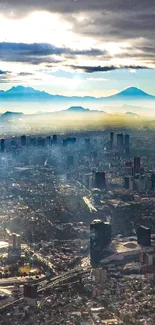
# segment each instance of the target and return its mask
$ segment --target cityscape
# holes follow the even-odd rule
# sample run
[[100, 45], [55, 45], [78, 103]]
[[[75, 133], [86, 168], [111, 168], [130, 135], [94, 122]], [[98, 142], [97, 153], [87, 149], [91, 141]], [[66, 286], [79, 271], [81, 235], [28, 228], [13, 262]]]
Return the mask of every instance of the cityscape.
[[7, 324], [54, 324], [154, 324], [155, 318], [154, 306], [155, 302], [154, 288], [155, 262], [155, 223], [154, 218], [155, 204], [155, 191], [154, 134], [152, 130], [108, 129], [98, 132], [81, 132], [63, 135], [59, 134], [34, 136], [25, 135], [2, 138], [0, 142], [0, 175], [1, 191], [0, 244], [0, 324]]
[[155, 40], [155, 0], [29, 0], [25, 1], [13, 0], [1, 0], [0, 5], [0, 325], [155, 325]]

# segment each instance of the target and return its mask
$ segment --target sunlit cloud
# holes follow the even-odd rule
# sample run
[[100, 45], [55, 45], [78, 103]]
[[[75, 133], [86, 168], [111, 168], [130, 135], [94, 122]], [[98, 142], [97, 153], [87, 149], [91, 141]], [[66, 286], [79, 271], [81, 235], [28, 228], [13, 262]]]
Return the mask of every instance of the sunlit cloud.
[[[151, 0], [149, 0], [150, 6], [144, 0], [118, 1], [111, 1], [105, 0], [104, 3], [100, 0], [86, 0], [82, 1], [58, 0], [54, 1], [48, 0], [34, 0], [28, 1], [8, 0], [5, 4], [1, 1], [0, 6], [0, 70], [8, 73], [0, 74], [1, 78], [1, 88], [5, 88], [12, 83], [32, 85], [37, 88], [42, 86], [50, 92], [57, 92], [65, 94], [83, 94], [87, 95], [96, 94], [100, 96], [111, 92], [110, 88], [118, 90], [122, 87], [127, 87], [131, 81], [146, 87], [146, 81], [145, 77], [139, 76], [142, 72], [146, 76], [149, 70], [155, 69], [155, 61], [154, 57], [155, 43], [152, 36], [155, 31], [154, 16], [155, 3]], [[61, 76], [53, 75], [62, 70]], [[150, 79], [150, 86], [153, 90], [153, 84]]]

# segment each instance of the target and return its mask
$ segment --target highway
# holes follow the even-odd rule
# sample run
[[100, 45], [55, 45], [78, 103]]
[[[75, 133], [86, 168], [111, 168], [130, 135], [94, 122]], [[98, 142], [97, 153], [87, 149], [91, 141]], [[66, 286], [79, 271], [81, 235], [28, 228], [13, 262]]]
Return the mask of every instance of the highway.
[[37, 260], [45, 265], [51, 270], [54, 275], [57, 275], [57, 273], [54, 266], [50, 261], [43, 257], [42, 256], [40, 253], [36, 252], [33, 250], [32, 249], [32, 248], [25, 244], [23, 245], [26, 251], [27, 250], [31, 255], [32, 253], [33, 257], [37, 258]]
[[[84, 268], [78, 267], [72, 270], [66, 272], [60, 275], [55, 277], [52, 279], [48, 281], [44, 281], [44, 283], [41, 283], [38, 288], [38, 293], [44, 292], [44, 291], [48, 289], [53, 288], [58, 285], [68, 280], [71, 281], [71, 279], [78, 275], [86, 273], [90, 271], [91, 267], [90, 266]], [[20, 294], [19, 298], [5, 305], [0, 308], [0, 312], [2, 312], [14, 305], [18, 304], [23, 301], [23, 294]]]
[[88, 207], [90, 211], [90, 213], [94, 212], [92, 211], [97, 212], [97, 210], [93, 205], [89, 198], [85, 196], [84, 198], [83, 196], [83, 199], [85, 203]]

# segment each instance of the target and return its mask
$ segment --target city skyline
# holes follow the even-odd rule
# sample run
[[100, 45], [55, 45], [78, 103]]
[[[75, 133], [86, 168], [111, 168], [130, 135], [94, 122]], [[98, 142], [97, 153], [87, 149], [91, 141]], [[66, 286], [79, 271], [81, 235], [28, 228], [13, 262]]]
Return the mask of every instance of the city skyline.
[[5, 4], [0, 4], [0, 28], [2, 32], [0, 36], [0, 80], [1, 84], [0, 89], [5, 90], [17, 85], [30, 86], [36, 89], [45, 91], [51, 94], [61, 94], [67, 96], [86, 96], [105, 97], [116, 93], [128, 87], [133, 86], [137, 87], [155, 96], [155, 87], [153, 83], [154, 77], [154, 43], [152, 39], [154, 28], [154, 13], [155, 4], [150, 0], [146, 5], [145, 1], [131, 1], [125, 4], [123, 0], [110, 2], [106, 1], [102, 2], [98, 1], [72, 1], [66, 0], [53, 2], [46, 0], [43, 4], [32, 0], [26, 4], [19, 3], [18, 1], [9, 1]]

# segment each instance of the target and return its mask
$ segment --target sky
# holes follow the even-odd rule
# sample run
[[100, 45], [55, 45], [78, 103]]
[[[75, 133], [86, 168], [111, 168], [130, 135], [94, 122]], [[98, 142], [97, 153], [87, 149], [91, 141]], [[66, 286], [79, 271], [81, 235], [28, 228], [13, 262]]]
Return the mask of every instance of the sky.
[[43, 0], [28, 0], [24, 1], [14, 0], [0, 0], [0, 89], [6, 90], [17, 85], [31, 86], [39, 90], [43, 90], [52, 94], [56, 94], [84, 96], [89, 95], [98, 97], [111, 95], [131, 86], [136, 86], [149, 93], [155, 95], [155, 87], [154, 76], [155, 60], [154, 56], [155, 48], [155, 0], [149, 0]]

